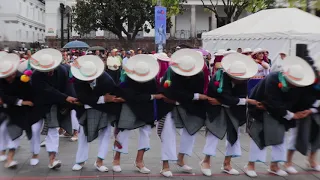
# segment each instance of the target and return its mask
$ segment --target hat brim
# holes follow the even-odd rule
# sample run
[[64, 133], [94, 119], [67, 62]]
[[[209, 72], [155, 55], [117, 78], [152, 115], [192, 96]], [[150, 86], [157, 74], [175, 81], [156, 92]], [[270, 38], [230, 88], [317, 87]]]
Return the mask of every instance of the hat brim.
[[286, 80], [291, 84], [297, 87], [303, 87], [308, 86], [314, 83], [315, 79], [316, 78], [315, 73], [311, 66], [303, 59], [299, 57], [295, 56], [287, 56], [283, 61], [282, 67], [284, 72], [286, 72], [290, 66], [295, 65], [300, 65], [303, 69], [304, 77], [300, 80], [299, 81], [292, 79], [289, 77], [285, 76]]
[[0, 51], [0, 58], [8, 54], [8, 53], [4, 51]]
[[9, 61], [13, 63], [13, 67], [11, 71], [6, 74], [1, 74], [0, 72], [0, 78], [4, 78], [8, 77], [17, 71], [20, 61], [20, 59], [18, 55], [14, 54], [9, 54], [5, 55], [1, 57], [0, 56], [0, 61]]
[[158, 60], [163, 61], [170, 62], [171, 60], [171, 58], [162, 56], [160, 55], [156, 54], [154, 55]]
[[51, 71], [55, 69], [61, 64], [62, 60], [62, 53], [59, 51], [55, 49], [47, 48], [49, 49], [44, 49], [39, 51], [32, 55], [32, 58], [37, 60], [41, 58], [42, 55], [47, 54], [51, 55], [54, 61], [54, 65], [49, 68], [43, 68], [39, 66], [37, 66], [32, 63], [30, 63], [31, 67], [36, 70], [42, 72], [47, 72]]
[[71, 72], [73, 76], [77, 79], [81, 80], [82, 81], [91, 81], [101, 76], [101, 75], [104, 71], [104, 64], [102, 60], [98, 57], [94, 55], [85, 55], [87, 56], [82, 56], [77, 59], [78, 64], [80, 65], [87, 61], [94, 63], [97, 68], [97, 71], [95, 75], [93, 76], [88, 77], [83, 75], [80, 71], [80, 70], [75, 67], [71, 65]]
[[149, 67], [149, 72], [148, 74], [144, 76], [138, 75], [134, 73], [130, 73], [126, 72], [126, 75], [131, 79], [137, 82], [147, 82], [155, 78], [158, 73], [160, 69], [158, 61], [155, 58], [145, 54], [140, 54], [130, 58], [130, 60], [126, 63], [125, 67], [131, 70], [133, 69], [136, 63], [141, 62], [147, 63]]
[[254, 55], [261, 52], [266, 52], [266, 50], [262, 50], [264, 49], [258, 51], [254, 51], [253, 50], [252, 55]]
[[197, 74], [202, 71], [204, 64], [204, 60], [202, 55], [195, 50], [191, 49], [183, 49], [176, 51], [173, 55], [172, 53], [171, 61], [173, 62], [177, 62], [178, 59], [182, 59], [184, 57], [190, 57], [194, 59], [195, 61], [195, 66], [193, 70], [188, 72], [183, 71], [178, 68], [174, 66], [170, 66], [173, 71], [177, 74], [183, 76], [193, 76]]
[[21, 62], [20, 63], [18, 66], [18, 71], [21, 73], [25, 73], [23, 72], [27, 69], [28, 65], [28, 60], [25, 60]]
[[[221, 63], [222, 67], [229, 76], [236, 79], [241, 80], [246, 80], [254, 76], [258, 71], [258, 67], [255, 61], [251, 58], [242, 54], [238, 53], [233, 53], [235, 54], [231, 54], [223, 58], [223, 59]], [[246, 66], [246, 70], [247, 70], [245, 74], [241, 76], [236, 76], [232, 74], [229, 73], [228, 70], [230, 67], [235, 61], [239, 61], [245, 64]]]

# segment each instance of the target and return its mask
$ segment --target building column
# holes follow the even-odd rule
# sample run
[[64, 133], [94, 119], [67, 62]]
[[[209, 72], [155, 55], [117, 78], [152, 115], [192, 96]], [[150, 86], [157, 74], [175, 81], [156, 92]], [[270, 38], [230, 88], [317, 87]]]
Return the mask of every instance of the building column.
[[211, 27], [212, 29], [210, 30], [213, 30], [217, 28], [217, 20], [214, 12], [212, 12], [211, 19]]
[[170, 36], [171, 38], [175, 38], [176, 28], [176, 16], [172, 15], [174, 16], [171, 16], [171, 23], [172, 25], [170, 29]]
[[197, 6], [193, 5], [191, 7], [191, 29], [190, 27], [191, 33], [191, 38], [196, 38], [196, 7]]

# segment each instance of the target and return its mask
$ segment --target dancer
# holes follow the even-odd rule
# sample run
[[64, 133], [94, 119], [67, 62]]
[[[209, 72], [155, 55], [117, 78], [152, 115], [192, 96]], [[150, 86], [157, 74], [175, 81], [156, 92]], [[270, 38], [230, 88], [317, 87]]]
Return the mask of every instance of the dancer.
[[[204, 86], [204, 76], [202, 71], [204, 64], [203, 56], [196, 51], [189, 49], [183, 49], [176, 52], [172, 56], [172, 65], [168, 68], [167, 72], [162, 81], [163, 92], [165, 96], [165, 101], [172, 103], [167, 105], [166, 106], [170, 112], [158, 122], [158, 128], [157, 132], [160, 137], [162, 145], [162, 158], [163, 164], [161, 174], [166, 177], [171, 177], [172, 173], [169, 166], [169, 161], [177, 161], [177, 164], [181, 171], [189, 173], [192, 172], [192, 168], [185, 164], [184, 158], [185, 154], [191, 156], [195, 139], [195, 135], [203, 126], [206, 115], [205, 112], [205, 105], [204, 101], [207, 100], [207, 96], [203, 94]], [[183, 128], [181, 137], [180, 148], [178, 158], [176, 154], [176, 128]], [[177, 107], [174, 103], [180, 104]]]
[[[320, 67], [318, 62], [315, 66], [314, 70], [316, 74], [317, 79], [314, 84], [310, 87], [306, 93], [309, 97], [305, 98], [310, 100], [308, 103], [313, 105], [309, 109], [304, 112], [311, 115], [302, 121], [296, 121], [296, 127], [290, 129], [290, 134], [288, 138], [289, 139], [288, 143], [287, 160], [285, 164], [285, 169], [287, 173], [292, 174], [297, 174], [298, 172], [293, 165], [293, 158], [295, 151], [297, 151], [306, 156], [308, 156], [307, 162], [306, 164], [309, 169], [320, 172], [320, 166], [317, 162], [316, 157], [317, 159], [317, 151], [319, 147], [320, 143], [319, 139], [320, 135], [320, 128], [318, 123], [319, 115], [320, 98], [319, 94], [320, 88], [320, 84], [318, 80], [320, 74], [318, 70]], [[302, 58], [306, 59], [310, 65], [313, 65], [313, 61], [311, 57], [309, 57], [307, 53], [306, 46], [301, 45], [297, 46], [297, 50], [299, 46], [306, 50], [302, 51], [297, 51], [298, 55]]]
[[[253, 99], [257, 101], [257, 105], [253, 106], [249, 106], [248, 114], [249, 116], [248, 128], [250, 137], [252, 138], [250, 143], [249, 162], [247, 166], [245, 166], [245, 173], [251, 177], [256, 177], [257, 175], [255, 171], [255, 162], [266, 162], [266, 146], [272, 146], [271, 161], [269, 172], [279, 176], [285, 176], [288, 174], [279, 168], [278, 163], [286, 161], [286, 147], [284, 141], [285, 131], [292, 127], [293, 119], [302, 119], [309, 115], [303, 112], [309, 109], [310, 105], [305, 105], [305, 97], [307, 96], [305, 87], [313, 84], [315, 77], [312, 67], [304, 60], [298, 57], [290, 57], [283, 63], [283, 72], [275, 72], [270, 74], [257, 85], [253, 90], [250, 99]], [[297, 109], [301, 110], [303, 111], [297, 111]]]
[[[4, 111], [7, 115], [7, 118], [1, 126], [1, 135], [7, 143], [8, 153], [5, 166], [7, 168], [13, 168], [17, 166], [18, 162], [14, 160], [15, 150], [19, 147], [20, 138], [25, 130], [29, 140], [31, 138], [31, 148], [33, 155], [30, 161], [30, 165], [37, 165], [39, 161], [38, 159], [38, 155], [40, 151], [40, 130], [42, 125], [41, 123], [39, 114], [33, 111], [33, 99], [35, 96], [32, 89], [28, 76], [24, 75], [17, 71], [20, 63], [20, 57], [14, 54], [9, 54], [0, 58], [0, 65], [1, 69], [0, 78], [0, 96], [2, 105], [6, 107]], [[37, 117], [37, 122], [33, 118], [33, 117]]]
[[74, 85], [77, 96], [79, 100], [84, 106], [78, 112], [80, 128], [78, 138], [78, 148], [76, 156], [76, 163], [71, 170], [77, 171], [82, 169], [88, 159], [89, 151], [89, 143], [98, 138], [100, 141], [96, 163], [95, 161], [94, 166], [99, 172], [107, 172], [108, 168], [102, 164], [108, 152], [108, 147], [111, 134], [111, 125], [117, 118], [120, 107], [114, 102], [122, 102], [121, 98], [117, 98], [113, 95], [111, 95], [115, 90], [115, 84], [111, 77], [104, 71], [104, 66], [103, 61], [98, 57], [93, 55], [81, 56], [72, 64], [71, 71], [76, 80]]
[[71, 96], [68, 96], [67, 92], [71, 92], [67, 89], [71, 86], [68, 86], [68, 72], [66, 68], [62, 64], [61, 66], [62, 57], [61, 53], [57, 50], [53, 49], [44, 49], [35, 53], [31, 58], [31, 67], [36, 70], [32, 76], [32, 84], [33, 88], [37, 94], [34, 101], [36, 107], [37, 105], [40, 111], [45, 118], [45, 122], [48, 128], [46, 134], [47, 134], [46, 141], [46, 148], [49, 154], [50, 161], [48, 167], [51, 169], [59, 168], [61, 165], [61, 161], [56, 159], [56, 154], [58, 153], [59, 145], [59, 133], [57, 128], [61, 127], [67, 131], [70, 135], [72, 133], [72, 129], [70, 115], [70, 110], [73, 109], [72, 105], [77, 103], [77, 99]]
[[206, 138], [206, 143], [203, 152], [206, 155], [204, 159], [200, 164], [202, 173], [207, 176], [211, 176], [212, 175], [210, 167], [210, 157], [216, 155], [216, 151], [219, 140], [222, 140], [227, 133], [226, 151], [224, 163], [221, 169], [224, 172], [233, 175], [239, 175], [238, 171], [232, 168], [231, 163], [231, 158], [241, 156], [241, 147], [238, 135], [238, 130], [246, 121], [246, 104], [255, 104], [255, 100], [250, 99], [246, 99], [247, 95], [247, 80], [256, 74], [258, 70], [255, 62], [249, 57], [238, 53], [236, 54], [231, 54], [225, 57], [222, 62], [222, 69], [216, 72], [215, 77], [209, 82], [208, 95], [207, 117], [206, 124], [207, 129]]
[[122, 106], [119, 120], [117, 127], [120, 131], [116, 137], [116, 141], [122, 146], [115, 146], [114, 150], [116, 151], [113, 163], [113, 172], [121, 172], [120, 161], [120, 157], [121, 153], [128, 153], [129, 138], [131, 130], [138, 129], [140, 135], [138, 145], [138, 151], [134, 165], [140, 173], [146, 174], [151, 172], [145, 165], [143, 160], [145, 152], [150, 149], [150, 136], [152, 128], [154, 125], [155, 118], [154, 105], [154, 100], [163, 98], [162, 94], [157, 94], [157, 86], [155, 78], [159, 71], [159, 65], [156, 59], [148, 55], [140, 54], [131, 58], [123, 68], [125, 72], [125, 77], [121, 78], [123, 81], [121, 85], [122, 96], [126, 102]]
[[253, 59], [256, 63], [258, 67], [258, 71], [257, 74], [248, 81], [248, 94], [249, 96], [253, 88], [257, 85], [259, 81], [263, 79], [268, 75], [270, 71], [270, 67], [269, 64], [264, 61], [264, 56], [265, 50], [261, 49], [262, 48], [256, 48], [252, 54], [252, 57]]

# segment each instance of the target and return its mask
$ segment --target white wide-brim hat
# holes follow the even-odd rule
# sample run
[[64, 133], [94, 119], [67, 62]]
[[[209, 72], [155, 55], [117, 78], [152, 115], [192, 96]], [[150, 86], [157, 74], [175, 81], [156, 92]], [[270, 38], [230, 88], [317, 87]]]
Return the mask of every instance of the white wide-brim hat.
[[223, 56], [223, 55], [226, 50], [222, 49], [220, 49], [213, 55], [218, 56]]
[[8, 54], [1, 57], [0, 58], [0, 78], [5, 78], [11, 75], [17, 71], [19, 63], [20, 63], [20, 57], [18, 55], [14, 54]]
[[18, 71], [21, 73], [24, 73], [25, 69], [26, 71], [28, 67], [28, 60], [25, 60], [21, 62], [20, 63], [18, 67]]
[[251, 60], [253, 59], [249, 57], [239, 53], [234, 53], [224, 57], [221, 63], [222, 67], [228, 75], [236, 79], [241, 80], [245, 80], [250, 78], [254, 76], [258, 71], [258, 67], [255, 61]]
[[248, 53], [252, 53], [253, 52], [251, 48], [245, 48], [242, 52], [243, 54]]
[[252, 53], [252, 55], [262, 52], [266, 52], [267, 51], [261, 48], [256, 48]]
[[[114, 56], [116, 57], [111, 57], [107, 58], [107, 63], [108, 69], [114, 71], [118, 70], [121, 65], [121, 64], [120, 60], [118, 56]], [[117, 67], [116, 69], [114, 66], [115, 64]]]
[[201, 71], [202, 71], [204, 64], [204, 60], [202, 54], [195, 50], [191, 49], [181, 49], [172, 54], [170, 67], [175, 73], [180, 75], [183, 76], [193, 76], [197, 74]]
[[0, 51], [0, 59], [3, 55], [4, 56], [8, 54], [6, 51]]
[[77, 79], [84, 81], [91, 81], [101, 76], [101, 75], [104, 71], [104, 63], [98, 56], [92, 55], [86, 55], [78, 58], [71, 64], [71, 72], [73, 76]]
[[140, 54], [132, 57], [130, 59], [123, 67], [123, 68], [125, 71], [127, 76], [131, 79], [138, 82], [146, 82], [151, 80], [156, 77], [160, 69], [158, 61], [153, 57], [149, 55], [144, 54]]
[[30, 60], [31, 60], [30, 64], [32, 68], [41, 72], [48, 72], [53, 70], [59, 66], [62, 61], [62, 53], [59, 51], [55, 49], [47, 48], [49, 49], [43, 49], [39, 51], [32, 55]]
[[295, 56], [287, 56], [283, 61], [282, 67], [283, 73], [287, 81], [291, 84], [298, 87], [303, 87], [308, 86], [314, 83], [316, 78], [315, 73], [310, 64], [303, 59], [299, 57]]
[[230, 51], [226, 51], [222, 53], [223, 55], [224, 56], [228, 56], [226, 55], [237, 53], [237, 51], [233, 50], [228, 50]]
[[170, 62], [171, 60], [171, 58], [166, 55], [168, 54], [164, 53], [158, 53], [154, 55], [158, 60]]

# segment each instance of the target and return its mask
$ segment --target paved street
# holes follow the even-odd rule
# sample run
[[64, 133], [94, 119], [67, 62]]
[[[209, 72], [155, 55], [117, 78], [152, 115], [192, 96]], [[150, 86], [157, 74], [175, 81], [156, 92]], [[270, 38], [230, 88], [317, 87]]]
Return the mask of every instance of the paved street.
[[[152, 174], [146, 175], [142, 175], [136, 172], [133, 166], [136, 153], [138, 133], [137, 131], [133, 132], [132, 133], [130, 145], [130, 154], [122, 156], [122, 162], [121, 166], [123, 171], [120, 173], [114, 173], [111, 171], [104, 173], [97, 172], [93, 166], [98, 145], [98, 141], [91, 143], [90, 158], [82, 171], [76, 172], [72, 171], [71, 169], [75, 160], [75, 156], [77, 148], [77, 143], [71, 142], [68, 139], [64, 138], [60, 140], [60, 151], [59, 158], [63, 164], [60, 170], [49, 170], [47, 166], [48, 158], [44, 148], [42, 148], [40, 156], [40, 164], [34, 168], [29, 165], [30, 152], [29, 154], [29, 144], [25, 137], [15, 159], [20, 163], [16, 170], [10, 170], [0, 167], [0, 180], [19, 179], [24, 180], [61, 179], [103, 179], [110, 180], [112, 179], [121, 180], [140, 179], [138, 180], [159, 179], [165, 179], [158, 173], [161, 169], [160, 158], [160, 142], [156, 134], [155, 130], [153, 130], [151, 141], [152, 149], [146, 153], [145, 159], [145, 163], [152, 172]], [[171, 165], [174, 175], [172, 179], [181, 180], [194, 180], [199, 179], [203, 180], [218, 179], [246, 180], [251, 179], [244, 175], [242, 170], [248, 159], [249, 139], [247, 135], [241, 135], [242, 150], [243, 156], [233, 160], [233, 166], [242, 173], [240, 176], [231, 176], [221, 173], [220, 168], [222, 164], [224, 156], [224, 149], [225, 141], [220, 141], [217, 157], [212, 159], [212, 169], [215, 174], [211, 177], [206, 177], [202, 176], [200, 171], [199, 162], [203, 157], [202, 150], [205, 142], [204, 135], [204, 131], [198, 134], [193, 156], [187, 158], [187, 163], [194, 168], [194, 174], [180, 174], [174, 164]], [[257, 171], [259, 175], [258, 179], [268, 179], [277, 180], [284, 179], [297, 180], [304, 179], [313, 180], [320, 179], [320, 173], [306, 171], [305, 164], [305, 158], [299, 154], [296, 154], [294, 161], [296, 166], [300, 173], [298, 175], [294, 175], [283, 178], [269, 175], [266, 170], [269, 167], [265, 164], [257, 164]], [[110, 170], [112, 167], [112, 161], [113, 153], [111, 150], [111, 146], [109, 146], [110, 151], [106, 159], [105, 163]]]

